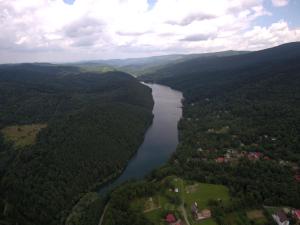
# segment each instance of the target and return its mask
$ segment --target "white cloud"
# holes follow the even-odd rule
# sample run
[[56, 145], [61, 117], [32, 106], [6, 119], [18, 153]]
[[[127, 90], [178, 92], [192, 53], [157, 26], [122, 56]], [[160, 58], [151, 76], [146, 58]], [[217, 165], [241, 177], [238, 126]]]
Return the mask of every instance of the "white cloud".
[[76, 0], [73, 5], [67, 5], [61, 0], [0, 0], [0, 62], [37, 61], [67, 61], [106, 58], [133, 57], [173, 53], [181, 53], [219, 51], [229, 49], [257, 49], [271, 46], [283, 42], [299, 40], [299, 29], [291, 29], [286, 22], [281, 21], [268, 27], [251, 27], [256, 18], [266, 15], [270, 15], [263, 6], [263, 0], [157, 0], [154, 6], [150, 7], [147, 0]]
[[290, 0], [272, 0], [273, 5], [276, 7], [282, 7], [287, 5], [289, 1]]

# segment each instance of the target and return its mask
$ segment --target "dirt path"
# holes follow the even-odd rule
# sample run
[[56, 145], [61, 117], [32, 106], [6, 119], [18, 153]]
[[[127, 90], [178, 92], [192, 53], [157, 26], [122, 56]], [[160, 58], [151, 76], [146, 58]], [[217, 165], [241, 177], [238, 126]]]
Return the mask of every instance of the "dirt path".
[[145, 213], [153, 211], [159, 209], [161, 209], [161, 207], [155, 207], [142, 211]]
[[102, 225], [104, 217], [108, 207], [108, 203], [107, 203], [104, 209], [99, 222], [99, 225]]
[[181, 188], [181, 194], [182, 204], [180, 205], [180, 209], [182, 213], [183, 217], [185, 221], [186, 225], [190, 225], [187, 214], [186, 210], [184, 206], [185, 202], [184, 201], [184, 194], [185, 190], [183, 182], [183, 181], [182, 179]]
[[189, 225], [191, 224], [189, 223], [187, 213], [184, 206], [184, 202], [182, 205], [181, 203], [180, 209], [184, 218], [186, 224]]

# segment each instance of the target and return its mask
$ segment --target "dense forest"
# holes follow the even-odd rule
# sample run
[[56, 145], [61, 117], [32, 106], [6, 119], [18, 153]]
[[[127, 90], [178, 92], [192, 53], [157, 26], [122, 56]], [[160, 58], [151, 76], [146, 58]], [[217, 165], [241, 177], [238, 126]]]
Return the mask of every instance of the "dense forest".
[[180, 144], [175, 155], [168, 166], [160, 171], [162, 174], [175, 173], [187, 178], [208, 182], [225, 184], [229, 186], [234, 196], [244, 199], [247, 204], [287, 205], [300, 208], [300, 185], [295, 177], [299, 173], [300, 159], [300, 100], [300, 43], [291, 43], [273, 48], [241, 55], [209, 59], [195, 59], [162, 69], [160, 74], [146, 75], [141, 79], [155, 81], [183, 91], [185, 97], [184, 110], [184, 117], [179, 123], [180, 135]]
[[[0, 135], [0, 171], [1, 179], [0, 224], [7, 224], [86, 224], [91, 224], [99, 220], [103, 203], [97, 194], [87, 193], [95, 191], [104, 182], [120, 173], [129, 159], [135, 152], [143, 140], [145, 131], [151, 125], [153, 101], [150, 88], [140, 84], [136, 79], [125, 73], [113, 71], [101, 74], [90, 72], [84, 72], [76, 67], [70, 66], [60, 66], [48, 64], [21, 64], [17, 65], [0, 65], [0, 127], [2, 131]], [[18, 147], [8, 136], [7, 131], [22, 132], [25, 128], [30, 130], [30, 126], [41, 128], [37, 134], [34, 142]], [[15, 130], [8, 127], [17, 127]]]

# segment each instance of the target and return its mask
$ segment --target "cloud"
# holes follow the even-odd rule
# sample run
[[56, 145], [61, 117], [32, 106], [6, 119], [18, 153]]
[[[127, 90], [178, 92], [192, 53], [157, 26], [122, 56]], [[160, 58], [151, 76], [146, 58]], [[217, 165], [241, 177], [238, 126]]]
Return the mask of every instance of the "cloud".
[[256, 50], [261, 48], [270, 47], [277, 45], [278, 45], [289, 42], [299, 41], [300, 39], [300, 29], [291, 29], [286, 22], [282, 20], [272, 24], [271, 26], [267, 27], [256, 26], [251, 30], [245, 33], [244, 34], [244, 38], [242, 39], [246, 40], [244, 44], [245, 47]]
[[186, 37], [180, 40], [183, 41], [202, 41], [207, 40], [214, 37], [215, 36], [212, 36], [208, 34], [193, 34], [195, 35], [191, 35]]
[[140, 31], [142, 32], [136, 31], [137, 32], [131, 31], [117, 31], [116, 34], [123, 36], [138, 36], [151, 33], [151, 31]]
[[287, 5], [289, 1], [290, 0], [272, 0], [272, 4], [276, 7], [282, 7]]
[[61, 0], [0, 0], [0, 62], [43, 61], [69, 61], [85, 59], [115, 58], [122, 57], [134, 57], [174, 53], [189, 53], [218, 51], [232, 49], [256, 49], [268, 47], [279, 43], [299, 40], [299, 29], [289, 27], [287, 22], [281, 21], [265, 27], [253, 26], [255, 19], [272, 14], [264, 8], [264, 0], [155, 0], [150, 6], [147, 0], [77, 0], [70, 5]]
[[63, 28], [66, 35], [67, 36], [72, 38], [76, 37], [89, 36], [95, 34], [102, 33], [104, 25], [101, 21], [88, 17], [84, 17], [70, 24]]
[[179, 21], [167, 21], [168, 24], [175, 25], [179, 25], [184, 26], [188, 25], [193, 22], [196, 21], [207, 20], [216, 18], [216, 16], [207, 14], [199, 13], [201, 14], [195, 14], [187, 15], [186, 17]]

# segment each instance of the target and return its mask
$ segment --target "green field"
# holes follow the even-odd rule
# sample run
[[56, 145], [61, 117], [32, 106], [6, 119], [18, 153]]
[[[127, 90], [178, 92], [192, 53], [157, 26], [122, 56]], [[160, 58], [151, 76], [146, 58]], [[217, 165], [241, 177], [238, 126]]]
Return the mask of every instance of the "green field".
[[199, 183], [195, 183], [197, 184], [186, 186], [185, 187], [184, 197], [186, 205], [190, 206], [195, 202], [197, 202], [198, 206], [200, 209], [208, 207], [208, 204], [209, 200], [219, 200], [226, 204], [227, 203], [228, 203], [230, 199], [229, 196], [229, 192], [228, 188], [222, 185], [218, 185]]
[[263, 211], [264, 210], [250, 210], [246, 212], [242, 211], [240, 211], [236, 212], [227, 214], [224, 220], [225, 223], [231, 225], [241, 225], [239, 224], [248, 225], [263, 225], [268, 223], [267, 218], [264, 216]]
[[[188, 219], [190, 224], [209, 225], [217, 225], [213, 218], [200, 221], [195, 221], [192, 216], [191, 211], [191, 207], [193, 203], [197, 202], [198, 206], [200, 210], [207, 208], [209, 208], [208, 205], [209, 200], [218, 200], [223, 201], [224, 205], [230, 201], [229, 191], [228, 188], [222, 185], [218, 185], [186, 181], [180, 178], [172, 176], [173, 177], [167, 177], [161, 182], [165, 184], [167, 179], [172, 188], [166, 187], [159, 193], [149, 198], [138, 199], [133, 202], [132, 206], [136, 208], [142, 208], [147, 218], [155, 224], [166, 224], [163, 220], [166, 213], [171, 212], [175, 214], [179, 218], [183, 220], [182, 212], [179, 206], [184, 205], [187, 213]], [[175, 198], [180, 199], [180, 202], [175, 203], [171, 200]], [[178, 192], [173, 191], [178, 187]]]
[[217, 223], [213, 220], [215, 219], [209, 218], [211, 219], [207, 219], [200, 222], [192, 221], [191, 220], [191, 224], [207, 225], [217, 225]]
[[32, 124], [28, 125], [18, 125], [5, 127], [2, 131], [2, 132], [7, 140], [13, 142], [15, 147], [18, 148], [30, 145], [32, 145], [35, 143], [37, 134], [39, 133], [41, 129], [45, 128], [48, 125], [44, 124]]

